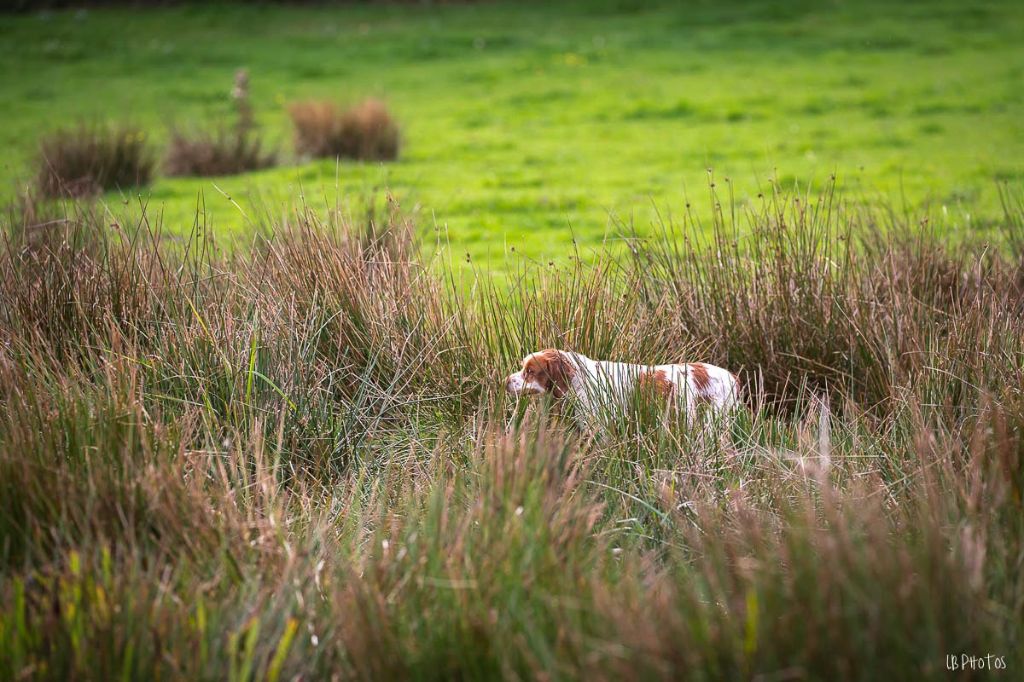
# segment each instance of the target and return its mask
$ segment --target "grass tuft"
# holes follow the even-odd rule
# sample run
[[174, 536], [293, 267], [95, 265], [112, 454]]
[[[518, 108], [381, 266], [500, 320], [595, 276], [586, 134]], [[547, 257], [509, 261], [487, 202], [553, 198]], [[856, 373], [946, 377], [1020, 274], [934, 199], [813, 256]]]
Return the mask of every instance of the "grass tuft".
[[343, 110], [331, 101], [305, 101], [292, 104], [289, 109], [295, 132], [296, 151], [301, 155], [316, 158], [330, 157], [348, 159], [379, 161], [393, 160], [398, 157], [400, 149], [400, 135], [398, 125], [383, 102], [371, 98], [357, 105]]
[[215, 176], [235, 174], [272, 167], [277, 163], [277, 152], [266, 150], [261, 136], [256, 126], [250, 99], [248, 72], [241, 70], [235, 76], [235, 85], [231, 94], [235, 109], [236, 120], [231, 128], [222, 127], [212, 131], [200, 131], [190, 132], [179, 129], [172, 129], [164, 170], [171, 176]]
[[236, 131], [226, 130], [188, 132], [178, 129], [171, 131], [168, 154], [165, 163], [165, 171], [170, 176], [215, 176], [230, 175], [273, 167], [277, 162], [277, 153], [265, 150], [262, 139], [254, 133], [241, 134]]
[[76, 127], [58, 130], [42, 139], [36, 162], [36, 190], [45, 197], [84, 197], [115, 189], [125, 189], [148, 184], [153, 173], [155, 162], [142, 131], [130, 126], [105, 126], [81, 124]]

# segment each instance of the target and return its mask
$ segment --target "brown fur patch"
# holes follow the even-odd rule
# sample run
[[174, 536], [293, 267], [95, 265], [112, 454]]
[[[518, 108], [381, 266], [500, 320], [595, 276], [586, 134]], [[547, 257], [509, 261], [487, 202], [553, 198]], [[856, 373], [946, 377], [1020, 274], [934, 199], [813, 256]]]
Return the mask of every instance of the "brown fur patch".
[[528, 380], [535, 379], [546, 391], [551, 392], [554, 397], [560, 398], [569, 390], [576, 368], [563, 352], [555, 349], [546, 349], [530, 355], [523, 367], [524, 378]]
[[701, 363], [691, 363], [689, 366], [690, 375], [693, 379], [694, 387], [698, 395], [702, 397], [707, 395], [710, 384], [710, 378], [706, 367]]
[[645, 371], [640, 374], [638, 378], [638, 388], [642, 391], [649, 392], [665, 399], [669, 399], [675, 394], [675, 386], [664, 370], [658, 370], [651, 372]]

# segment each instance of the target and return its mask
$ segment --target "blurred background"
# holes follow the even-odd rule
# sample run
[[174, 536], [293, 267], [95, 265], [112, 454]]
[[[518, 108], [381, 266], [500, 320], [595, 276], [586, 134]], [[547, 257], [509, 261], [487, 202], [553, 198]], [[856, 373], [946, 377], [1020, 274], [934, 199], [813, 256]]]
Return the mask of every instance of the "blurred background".
[[1001, 214], [998, 186], [1024, 177], [1024, 3], [999, 1], [651, 2], [608, 0], [569, 2], [81, 3], [14, 0], [14, 10], [0, 15], [0, 141], [0, 195], [11, 198], [31, 187], [48, 195], [98, 195], [109, 202], [143, 197], [172, 231], [190, 229], [201, 194], [208, 223], [222, 236], [247, 236], [264, 215], [298, 200], [359, 213], [389, 190], [424, 230], [435, 226], [457, 254], [500, 266], [512, 250], [533, 258], [562, 258], [573, 243], [595, 244], [630, 225], [642, 233], [689, 210], [705, 219], [711, 210], [709, 183], [739, 212], [770, 186], [816, 192], [835, 179], [836, 191], [850, 198], [926, 216], [951, 235], [985, 232]]

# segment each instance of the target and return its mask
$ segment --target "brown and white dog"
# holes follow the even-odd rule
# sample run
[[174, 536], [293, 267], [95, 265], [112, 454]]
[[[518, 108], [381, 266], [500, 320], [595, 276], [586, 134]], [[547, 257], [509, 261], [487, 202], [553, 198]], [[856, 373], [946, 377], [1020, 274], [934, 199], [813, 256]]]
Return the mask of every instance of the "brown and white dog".
[[637, 390], [645, 390], [664, 399], [671, 408], [685, 410], [687, 422], [692, 423], [701, 407], [710, 416], [720, 415], [728, 417], [740, 404], [738, 378], [726, 369], [705, 363], [645, 365], [593, 360], [581, 354], [553, 349], [547, 349], [527, 355], [523, 360], [521, 370], [506, 378], [506, 390], [513, 395], [548, 394], [557, 399], [569, 397], [583, 410], [583, 419], [589, 421], [610, 407], [620, 404]]

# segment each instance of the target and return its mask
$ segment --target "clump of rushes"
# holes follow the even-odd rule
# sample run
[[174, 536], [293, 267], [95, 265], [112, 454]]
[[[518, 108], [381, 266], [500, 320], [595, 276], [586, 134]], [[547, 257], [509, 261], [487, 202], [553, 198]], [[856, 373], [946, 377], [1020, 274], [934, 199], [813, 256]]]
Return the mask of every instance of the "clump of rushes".
[[397, 159], [400, 148], [400, 135], [398, 125], [383, 102], [375, 99], [368, 99], [346, 110], [329, 101], [308, 101], [291, 104], [289, 111], [295, 130], [295, 144], [298, 154], [315, 158], [331, 157], [348, 159], [384, 161]]
[[81, 197], [94, 195], [102, 191], [144, 185], [150, 181], [155, 163], [154, 158], [146, 143], [144, 132], [133, 126], [123, 125], [99, 125], [82, 123], [74, 127], [59, 130], [42, 139], [36, 163], [36, 185], [39, 192], [46, 197]]
[[235, 174], [274, 166], [277, 161], [277, 152], [265, 150], [256, 124], [250, 99], [248, 71], [240, 70], [236, 73], [235, 82], [231, 95], [234, 104], [236, 119], [233, 128], [220, 127], [212, 131], [187, 132], [177, 128], [172, 130], [168, 154], [165, 163], [165, 171], [171, 176], [210, 176]]

